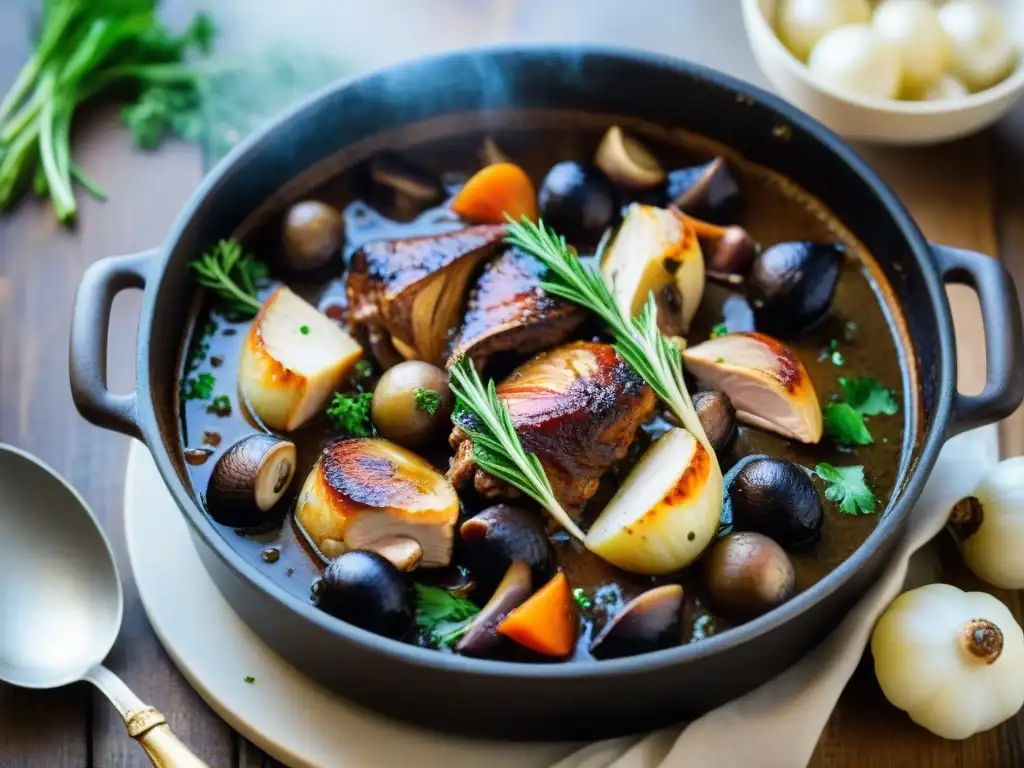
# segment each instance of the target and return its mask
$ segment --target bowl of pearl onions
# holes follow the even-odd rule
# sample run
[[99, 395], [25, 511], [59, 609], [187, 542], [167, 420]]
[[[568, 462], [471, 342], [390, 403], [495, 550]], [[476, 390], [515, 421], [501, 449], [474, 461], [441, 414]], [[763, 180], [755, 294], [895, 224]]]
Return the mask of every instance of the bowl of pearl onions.
[[1024, 0], [743, 0], [744, 22], [756, 61], [779, 94], [847, 139], [890, 144], [931, 144], [966, 136], [991, 125], [1003, 115], [1024, 92]]

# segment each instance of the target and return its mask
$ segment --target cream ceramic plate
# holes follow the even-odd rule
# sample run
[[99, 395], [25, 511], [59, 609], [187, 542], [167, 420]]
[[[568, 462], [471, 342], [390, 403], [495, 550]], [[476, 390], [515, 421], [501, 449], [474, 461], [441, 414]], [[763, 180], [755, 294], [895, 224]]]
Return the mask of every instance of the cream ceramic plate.
[[[133, 442], [128, 460], [125, 499], [125, 530], [130, 563], [146, 613], [158, 637], [179, 670], [217, 714], [261, 749], [293, 768], [506, 768], [547, 768], [574, 749], [571, 745], [484, 742], [435, 733], [377, 716], [327, 691], [291, 667], [260, 641], [236, 615], [205, 572], [192, 545], [186, 523], [165, 487], [147, 450]], [[244, 682], [247, 675], [256, 678], [252, 684]]]

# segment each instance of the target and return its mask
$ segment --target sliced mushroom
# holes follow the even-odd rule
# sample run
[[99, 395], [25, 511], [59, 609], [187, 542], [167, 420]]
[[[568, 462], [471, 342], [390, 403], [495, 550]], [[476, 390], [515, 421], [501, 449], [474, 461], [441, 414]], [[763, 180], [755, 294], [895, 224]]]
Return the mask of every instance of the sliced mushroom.
[[665, 173], [656, 157], [647, 150], [641, 142], [623, 132], [619, 126], [612, 126], [605, 134], [596, 152], [595, 163], [610, 179], [626, 189], [648, 189], [659, 185], [665, 178]]
[[414, 618], [414, 603], [408, 582], [392, 563], [378, 554], [366, 551], [353, 551], [341, 555], [331, 562], [326, 569], [318, 595], [318, 606], [327, 613], [360, 628], [391, 638], [398, 638], [409, 632]]
[[448, 565], [451, 559], [454, 527], [459, 511], [459, 502], [453, 487], [422, 458], [387, 440], [360, 439], [333, 442], [326, 447], [305, 482], [296, 503], [295, 520], [303, 534], [323, 559], [329, 560], [347, 551], [366, 550], [377, 552], [405, 571], [418, 566], [428, 568]]
[[785, 242], [770, 247], [755, 259], [746, 284], [747, 294], [753, 310], [757, 327], [765, 332], [785, 337], [806, 331], [821, 323], [829, 312], [839, 279], [843, 250], [836, 245], [810, 242]]
[[683, 350], [684, 362], [691, 373], [704, 385], [724, 392], [730, 399], [739, 421], [805, 443], [817, 443], [821, 439], [823, 428], [822, 414], [818, 399], [805, 367], [790, 349], [774, 338], [757, 332], [727, 334]]
[[324, 266], [334, 257], [340, 257], [343, 225], [341, 213], [331, 205], [315, 200], [308, 200], [295, 203], [286, 214], [283, 231], [283, 242], [285, 254], [285, 264], [291, 269], [298, 271], [310, 271]]
[[[674, 286], [678, 293], [679, 305], [678, 326], [685, 332], [698, 308], [704, 289], [704, 262], [701, 248], [694, 231], [681, 216], [670, 210], [642, 204], [632, 204], [621, 226], [602, 256], [601, 271], [611, 283], [614, 296], [621, 310], [633, 317], [641, 312], [651, 292], [659, 293], [667, 286]], [[670, 320], [658, 318], [663, 325]]]
[[670, 584], [648, 590], [630, 601], [612, 620], [607, 623], [590, 647], [591, 654], [600, 659], [615, 658], [641, 654], [657, 650], [678, 643], [682, 604], [684, 595], [683, 587], [677, 584]]
[[211, 474], [206, 491], [206, 507], [212, 518], [221, 524], [239, 528], [257, 527], [273, 521], [269, 515], [291, 484], [296, 465], [296, 448], [294, 443], [263, 433], [248, 436], [233, 445], [220, 457]]
[[501, 639], [497, 632], [497, 627], [509, 613], [525, 601], [532, 593], [532, 580], [530, 567], [522, 561], [514, 561], [508, 568], [491, 597], [483, 608], [473, 619], [465, 633], [455, 647], [456, 652], [468, 655], [482, 655], [496, 646]]
[[720, 454], [728, 450], [736, 434], [736, 413], [729, 398], [724, 392], [709, 389], [695, 393], [691, 399], [705, 434], [716, 454]]
[[356, 170], [355, 176], [360, 193], [376, 207], [385, 209], [400, 219], [411, 219], [427, 208], [439, 205], [446, 198], [446, 190], [438, 177], [397, 154], [383, 151]]
[[251, 326], [242, 348], [239, 365], [239, 385], [248, 407], [261, 422], [271, 429], [285, 431], [295, 430], [319, 412], [362, 354], [362, 347], [334, 322], [285, 286], [281, 286], [269, 296]]
[[489, 507], [462, 523], [459, 529], [467, 564], [477, 580], [483, 594], [489, 593], [505, 573], [511, 564], [517, 561], [525, 563], [531, 571], [534, 584], [546, 583], [555, 573], [555, 555], [550, 539], [537, 517], [510, 505], [501, 504]]
[[480, 369], [490, 356], [499, 352], [513, 350], [524, 355], [555, 346], [567, 340], [586, 317], [586, 312], [577, 305], [548, 294], [540, 287], [546, 268], [535, 257], [517, 249], [510, 249], [486, 264], [471, 294], [465, 318], [448, 362], [449, 367], [462, 356], [469, 356]]
[[710, 253], [707, 261], [709, 277], [716, 275], [725, 275], [721, 280], [731, 286], [743, 283], [742, 277], [748, 271], [758, 252], [759, 246], [749, 233], [741, 227], [735, 225], [723, 227], [708, 222], [679, 211], [684, 220], [696, 233], [699, 239]]
[[714, 223], [724, 223], [735, 219], [742, 200], [739, 186], [724, 157], [717, 157], [705, 164], [673, 171], [668, 174], [667, 195], [674, 205], [686, 213]]
[[354, 254], [347, 286], [352, 326], [369, 333], [386, 331], [396, 349], [408, 359], [418, 359], [437, 364], [443, 360], [451, 330], [462, 308], [468, 279], [479, 262], [501, 243], [504, 237], [504, 227], [499, 225], [481, 225], [439, 235], [376, 241], [367, 244]]

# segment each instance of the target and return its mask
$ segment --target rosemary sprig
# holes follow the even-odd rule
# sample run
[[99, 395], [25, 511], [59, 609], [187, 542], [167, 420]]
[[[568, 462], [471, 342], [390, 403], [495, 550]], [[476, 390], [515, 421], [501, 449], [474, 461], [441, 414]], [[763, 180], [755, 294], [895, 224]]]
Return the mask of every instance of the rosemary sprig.
[[583, 533], [557, 501], [550, 483], [538, 458], [524, 449], [515, 431], [507, 405], [498, 399], [494, 383], [491, 379], [485, 388], [470, 359], [464, 356], [450, 370], [450, 386], [457, 399], [457, 408], [476, 417], [471, 424], [469, 419], [457, 420], [458, 424], [472, 440], [473, 460], [481, 469], [521, 490], [539, 503], [554, 519], [580, 541], [585, 538]]
[[671, 410], [683, 426], [713, 455], [693, 406], [685, 384], [680, 349], [658, 331], [657, 308], [652, 292], [640, 314], [633, 319], [624, 315], [612, 293], [611, 288], [597, 269], [584, 264], [567, 244], [564, 237], [558, 235], [541, 221], [535, 224], [525, 217], [519, 223], [507, 216], [508, 222], [506, 242], [531, 254], [545, 264], [549, 271], [548, 279], [540, 285], [544, 291], [585, 307], [599, 316], [610, 328], [615, 338], [615, 348], [627, 363], [646, 381], [655, 393]]

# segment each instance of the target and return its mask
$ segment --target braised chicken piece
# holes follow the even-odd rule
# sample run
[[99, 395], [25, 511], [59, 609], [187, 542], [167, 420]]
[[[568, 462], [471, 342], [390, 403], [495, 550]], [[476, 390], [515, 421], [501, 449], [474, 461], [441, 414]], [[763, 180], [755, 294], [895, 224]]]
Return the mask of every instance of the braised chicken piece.
[[361, 334], [382, 366], [387, 368], [404, 358], [439, 363], [444, 359], [450, 332], [462, 310], [467, 282], [475, 267], [503, 241], [505, 227], [498, 225], [470, 226], [454, 233], [369, 242], [353, 255], [347, 287], [352, 329]]
[[540, 286], [545, 270], [543, 264], [534, 257], [518, 249], [511, 249], [488, 263], [471, 293], [464, 322], [448, 364], [452, 365], [461, 355], [469, 355], [478, 368], [482, 368], [489, 356], [502, 351], [514, 350], [528, 354], [564, 343], [587, 315], [583, 309], [562, 299], [548, 295]]
[[[518, 368], [497, 387], [497, 394], [508, 406], [513, 423], [525, 450], [538, 455], [560, 503], [565, 507], [580, 508], [597, 491], [601, 476], [616, 462], [624, 458], [640, 425], [647, 420], [655, 407], [655, 396], [639, 375], [608, 344], [580, 341], [541, 353]], [[448, 441], [457, 452], [448, 476], [456, 488], [472, 480], [477, 491], [488, 497], [511, 497], [517, 492], [473, 465], [472, 445], [465, 432], [457, 425]]]

